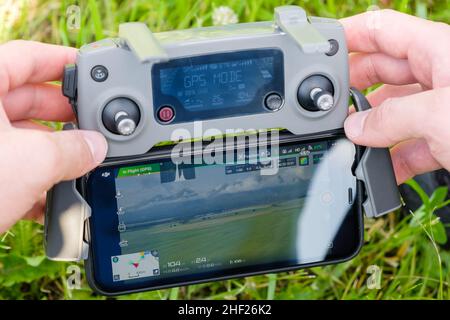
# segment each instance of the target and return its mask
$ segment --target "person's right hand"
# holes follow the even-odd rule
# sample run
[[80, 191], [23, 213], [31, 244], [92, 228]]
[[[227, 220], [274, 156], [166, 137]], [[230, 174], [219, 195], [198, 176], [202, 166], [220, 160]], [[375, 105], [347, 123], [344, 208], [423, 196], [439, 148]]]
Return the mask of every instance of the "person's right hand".
[[397, 182], [401, 183], [415, 175], [442, 168], [450, 169], [450, 25], [428, 21], [390, 10], [375, 11], [340, 20], [345, 29], [350, 54], [350, 84], [361, 90], [378, 83], [384, 83], [381, 87], [367, 97], [374, 108], [368, 111], [352, 113], [345, 122], [345, 130], [348, 138], [357, 144], [374, 147], [394, 147], [391, 151]]

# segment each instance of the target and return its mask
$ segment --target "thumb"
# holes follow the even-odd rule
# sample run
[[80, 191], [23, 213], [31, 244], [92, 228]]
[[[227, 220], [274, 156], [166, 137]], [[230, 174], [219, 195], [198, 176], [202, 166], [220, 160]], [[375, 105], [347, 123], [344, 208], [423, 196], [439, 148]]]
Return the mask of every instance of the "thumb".
[[107, 144], [105, 138], [98, 132], [77, 130], [57, 132], [48, 132], [26, 129], [13, 129], [2, 132], [0, 139], [0, 149], [2, 156], [0, 160], [0, 191], [0, 201], [3, 207], [3, 212], [8, 213], [0, 223], [0, 229], [4, 230], [25, 215], [39, 199], [45, 191], [49, 190], [53, 185], [63, 180], [74, 179], [83, 175], [97, 166], [104, 160], [107, 150]]
[[411, 139], [418, 138], [423, 138], [428, 131], [429, 127], [430, 112], [428, 110], [436, 98], [433, 91], [428, 91], [403, 97], [386, 99], [380, 106], [366, 111], [358, 112], [349, 115], [344, 124], [345, 130], [347, 137], [357, 144], [373, 147], [390, 147], [400, 142]]
[[67, 131], [63, 131], [47, 133], [46, 134], [49, 141], [48, 152], [49, 159], [44, 159], [54, 164], [53, 168], [54, 174], [47, 175], [52, 178], [51, 184], [57, 183], [62, 180], [69, 180], [77, 178], [83, 175], [98, 166], [105, 158], [107, 150], [107, 142], [103, 135], [95, 131], [79, 130], [71, 130]]
[[93, 131], [73, 130], [69, 131], [49, 132], [25, 129], [15, 129], [4, 133], [0, 146], [6, 157], [0, 160], [1, 166], [5, 172], [1, 175], [12, 178], [11, 184], [16, 185], [29, 194], [39, 195], [48, 190], [55, 184], [63, 180], [70, 180], [80, 177], [100, 164], [106, 156], [107, 146], [105, 138], [99, 133]]

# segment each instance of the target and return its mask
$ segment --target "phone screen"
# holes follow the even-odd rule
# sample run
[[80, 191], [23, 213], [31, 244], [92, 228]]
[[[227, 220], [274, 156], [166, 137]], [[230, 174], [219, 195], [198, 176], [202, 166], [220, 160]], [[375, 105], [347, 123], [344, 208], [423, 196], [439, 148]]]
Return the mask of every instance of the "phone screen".
[[[337, 261], [351, 257], [359, 248], [361, 240], [361, 215], [357, 206], [357, 182], [351, 170], [355, 154], [355, 146], [343, 137], [281, 143], [278, 148], [278, 158], [271, 158], [257, 149], [256, 161], [250, 161], [249, 149], [234, 150], [235, 156], [232, 161], [207, 164], [201, 160], [188, 164], [175, 161], [169, 153], [165, 156], [133, 163], [111, 165], [99, 168], [90, 174], [87, 181], [87, 200], [91, 206], [90, 231], [92, 275], [97, 287], [108, 292], [119, 292], [151, 288], [157, 288], [271, 271], [299, 268], [306, 265]], [[274, 172], [263, 172], [267, 166], [276, 167]]]

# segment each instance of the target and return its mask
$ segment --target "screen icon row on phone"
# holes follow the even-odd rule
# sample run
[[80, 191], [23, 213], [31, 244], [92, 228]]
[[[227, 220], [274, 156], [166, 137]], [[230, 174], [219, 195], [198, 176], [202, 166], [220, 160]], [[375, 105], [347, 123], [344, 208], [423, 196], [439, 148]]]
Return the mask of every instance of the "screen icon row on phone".
[[126, 240], [121, 240], [119, 243], [119, 247], [124, 248], [122, 247], [127, 247], [128, 245], [128, 241]]
[[126, 227], [125, 223], [123, 222], [119, 222], [118, 229], [119, 232], [125, 232], [127, 228]]

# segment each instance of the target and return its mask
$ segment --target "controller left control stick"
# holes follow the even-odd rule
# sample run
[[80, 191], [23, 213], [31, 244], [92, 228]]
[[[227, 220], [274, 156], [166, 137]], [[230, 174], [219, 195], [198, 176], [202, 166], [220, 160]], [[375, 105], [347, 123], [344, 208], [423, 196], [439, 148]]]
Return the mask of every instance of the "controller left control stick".
[[107, 129], [111, 132], [119, 135], [128, 136], [134, 133], [139, 123], [140, 119], [140, 112], [138, 106], [131, 100], [127, 98], [117, 98], [110, 101], [105, 107], [103, 111], [102, 117], [103, 123]]

